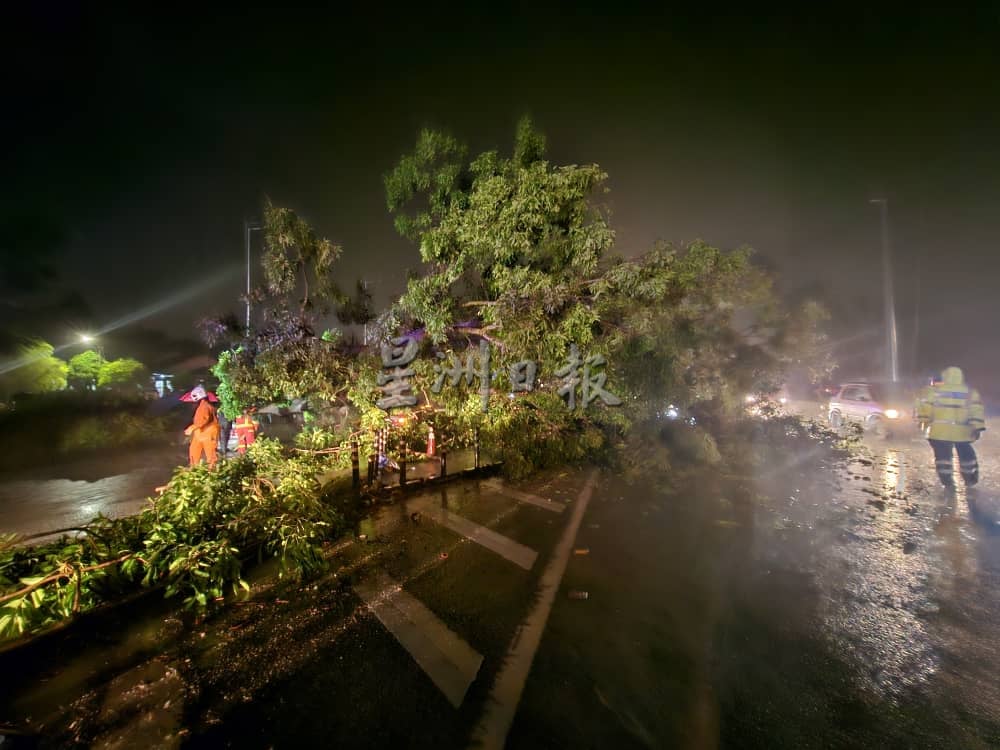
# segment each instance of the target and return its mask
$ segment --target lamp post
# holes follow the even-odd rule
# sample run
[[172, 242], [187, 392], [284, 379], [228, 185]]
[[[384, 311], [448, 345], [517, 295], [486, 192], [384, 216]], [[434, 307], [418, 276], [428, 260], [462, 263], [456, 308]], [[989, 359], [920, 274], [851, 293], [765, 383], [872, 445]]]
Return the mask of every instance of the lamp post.
[[897, 334], [892, 273], [887, 200], [883, 198], [871, 199], [870, 203], [880, 205], [883, 278], [884, 315], [886, 329], [886, 340], [889, 375], [892, 382], [898, 382], [898, 355]]
[[88, 346], [93, 344], [95, 349], [97, 352], [101, 361], [105, 360], [102, 346], [95, 336], [87, 334], [80, 334], [80, 342]]
[[263, 226], [254, 222], [244, 221], [245, 235], [246, 265], [246, 330], [249, 334], [251, 323], [251, 239], [251, 231], [261, 231]]
[[[80, 334], [79, 338], [81, 343], [88, 347], [92, 345], [98, 354], [100, 367], [102, 367], [105, 361], [105, 359], [102, 346], [96, 336], [88, 334]], [[90, 385], [90, 390], [96, 390], [99, 373]]]

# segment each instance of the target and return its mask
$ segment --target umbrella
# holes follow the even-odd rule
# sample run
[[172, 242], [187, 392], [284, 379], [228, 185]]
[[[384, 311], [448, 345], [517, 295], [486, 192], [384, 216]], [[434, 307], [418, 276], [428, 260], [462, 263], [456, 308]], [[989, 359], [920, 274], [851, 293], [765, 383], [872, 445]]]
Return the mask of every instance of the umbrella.
[[201, 386], [197, 386], [190, 391], [182, 395], [179, 400], [183, 402], [195, 402], [203, 398], [207, 398], [210, 402], [217, 403], [219, 400], [214, 392], [208, 391]]

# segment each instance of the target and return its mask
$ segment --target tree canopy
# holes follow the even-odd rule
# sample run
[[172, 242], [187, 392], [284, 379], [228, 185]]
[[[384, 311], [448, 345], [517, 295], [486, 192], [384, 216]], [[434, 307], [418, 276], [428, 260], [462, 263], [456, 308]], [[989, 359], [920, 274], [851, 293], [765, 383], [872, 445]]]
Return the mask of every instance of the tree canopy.
[[140, 362], [131, 358], [122, 358], [111, 361], [105, 361], [101, 365], [96, 385], [100, 388], [107, 388], [126, 389], [130, 387], [137, 387], [143, 384], [148, 374], [147, 368]]
[[580, 352], [604, 357], [628, 404], [644, 409], [665, 399], [683, 403], [705, 400], [731, 404], [749, 389], [764, 388], [792, 358], [789, 347], [808, 357], [806, 341], [819, 317], [790, 316], [783, 312], [766, 275], [752, 264], [750, 250], [723, 251], [698, 241], [682, 247], [659, 244], [638, 258], [627, 260], [613, 255], [614, 234], [601, 203], [607, 176], [598, 165], [554, 165], [545, 159], [545, 140], [526, 118], [519, 123], [510, 156], [491, 150], [469, 159], [466, 148], [449, 135], [422, 131], [413, 150], [384, 178], [388, 205], [400, 233], [418, 243], [424, 269], [409, 282], [390, 319], [422, 326], [434, 344], [454, 343], [456, 335], [489, 340], [501, 380], [511, 364], [529, 359], [552, 371], [564, 363], [574, 344]]
[[246, 331], [233, 317], [203, 322], [203, 333], [210, 344], [227, 343], [230, 347], [221, 354], [213, 372], [220, 380], [219, 392], [225, 415], [234, 416], [250, 405], [303, 398], [333, 400], [347, 392], [350, 363], [343, 355], [340, 331], [330, 329], [323, 330], [320, 321], [322, 316], [340, 307], [348, 315], [363, 321], [370, 319], [370, 298], [362, 285], [353, 299], [342, 293], [334, 274], [335, 263], [341, 254], [341, 248], [328, 240], [318, 236], [309, 224], [292, 210], [274, 206], [268, 201], [264, 208], [264, 231], [265, 245], [262, 261], [267, 286], [253, 294], [262, 320], [252, 331]]
[[68, 362], [68, 382], [75, 387], [90, 388], [96, 387], [104, 359], [97, 351], [89, 350], [74, 355]]
[[[385, 414], [377, 409], [381, 363], [377, 350], [349, 351], [338, 330], [322, 330], [321, 316], [334, 310], [343, 322], [372, 322], [380, 344], [422, 328], [423, 354], [412, 363], [418, 377], [433, 382], [447, 366], [479, 351], [480, 342], [489, 342], [490, 360], [485, 378], [499, 396], [489, 409], [549, 411], [568, 393], [561, 376], [580, 377], [578, 369], [591, 363], [607, 377], [608, 405], [620, 398], [622, 409], [597, 411], [619, 425], [654, 414], [669, 402], [710, 404], [725, 411], [738, 408], [747, 392], [776, 388], [788, 367], [806, 368], [817, 377], [831, 365], [818, 328], [824, 313], [814, 304], [793, 313], [782, 306], [766, 273], [755, 265], [749, 249], [723, 250], [699, 241], [680, 246], [659, 243], [638, 257], [626, 258], [614, 254], [615, 237], [603, 205], [607, 176], [597, 164], [554, 164], [546, 158], [546, 141], [526, 117], [518, 125], [510, 152], [491, 150], [474, 156], [454, 136], [431, 130], [421, 131], [413, 149], [384, 178], [387, 204], [400, 234], [414, 242], [422, 265], [410, 276], [404, 294], [373, 321], [369, 291], [360, 283], [352, 300], [342, 293], [334, 275], [341, 248], [320, 236], [291, 209], [265, 205], [265, 288], [255, 294], [264, 321], [253, 331], [244, 331], [235, 320], [216, 326], [215, 333], [230, 331], [230, 350], [223, 353], [216, 368], [225, 409], [234, 413], [248, 404], [301, 397], [352, 401], [374, 426]], [[422, 402], [444, 407], [469, 425], [482, 410], [475, 393], [443, 393], [414, 382]], [[526, 361], [536, 365], [536, 393], [518, 387]], [[566, 426], [549, 413], [544, 419], [555, 436]]]
[[33, 340], [19, 347], [15, 357], [4, 365], [0, 380], [0, 391], [6, 398], [21, 393], [40, 393], [61, 390], [67, 386], [68, 365], [62, 360], [54, 356], [54, 347], [43, 340]]

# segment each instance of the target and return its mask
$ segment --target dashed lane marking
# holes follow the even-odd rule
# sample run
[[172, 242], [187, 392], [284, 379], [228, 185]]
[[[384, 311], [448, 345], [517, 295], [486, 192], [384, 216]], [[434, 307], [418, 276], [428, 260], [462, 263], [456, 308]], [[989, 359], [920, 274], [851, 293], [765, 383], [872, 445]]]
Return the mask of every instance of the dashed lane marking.
[[491, 750], [502, 750], [515, 715], [534, 657], [539, 645], [581, 523], [596, 482], [597, 470], [590, 475], [573, 508], [570, 521], [554, 553], [539, 582], [537, 603], [513, 638], [487, 703], [484, 714], [471, 737], [470, 747]]
[[376, 617], [407, 651], [455, 708], [460, 707], [470, 686], [477, 676], [483, 657], [451, 630], [436, 615], [417, 599], [403, 590], [401, 585], [386, 574], [379, 571], [373, 578], [356, 585], [354, 589], [366, 603]]
[[499, 480], [493, 479], [482, 482], [483, 486], [493, 490], [509, 498], [554, 512], [559, 513], [563, 512], [566, 506], [564, 503], [536, 495], [523, 492], [505, 485]]
[[531, 570], [538, 555], [536, 551], [486, 527], [473, 522], [440, 506], [434, 498], [424, 498], [412, 502], [408, 505], [439, 524], [484, 547], [526, 570]]

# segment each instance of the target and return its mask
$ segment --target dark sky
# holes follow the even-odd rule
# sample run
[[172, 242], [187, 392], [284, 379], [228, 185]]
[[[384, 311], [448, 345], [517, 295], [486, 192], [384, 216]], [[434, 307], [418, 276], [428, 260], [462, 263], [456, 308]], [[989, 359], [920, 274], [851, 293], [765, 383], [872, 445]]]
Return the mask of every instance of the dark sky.
[[360, 12], [279, 8], [224, 11], [160, 4], [129, 12], [38, 2], [6, 18], [1, 33], [4, 103], [0, 134], [4, 148], [0, 242], [6, 259], [49, 246], [55, 277], [38, 283], [49, 299], [80, 292], [98, 326], [149, 308], [222, 271], [233, 275], [207, 292], [134, 323], [189, 336], [196, 317], [236, 306], [243, 256], [242, 221], [258, 213], [263, 195], [294, 208], [346, 249], [342, 267], [345, 286], [361, 275], [375, 283], [379, 302], [402, 288], [405, 269], [417, 265], [416, 251], [395, 235], [384, 204], [381, 178], [426, 125], [445, 127], [477, 149], [508, 147], [519, 115], [529, 112], [549, 138], [551, 159], [565, 163], [598, 162], [610, 173], [610, 207], [621, 253], [638, 254], [658, 238], [680, 241], [701, 238], [725, 247], [749, 244], [780, 273], [787, 292], [810, 290], [827, 298], [837, 317], [837, 334], [877, 344], [881, 318], [878, 212], [868, 199], [885, 195], [890, 203], [904, 366], [911, 362], [916, 289], [920, 283], [920, 364], [925, 368], [957, 361], [981, 379], [1000, 366], [1000, 342], [995, 332], [1000, 286], [1000, 5], [884, 10], [838, 3], [827, 12], [698, 9], [627, 12], [619, 2], [544, 11], [534, 4], [438, 10], [419, 2], [402, 11], [380, 3]]

